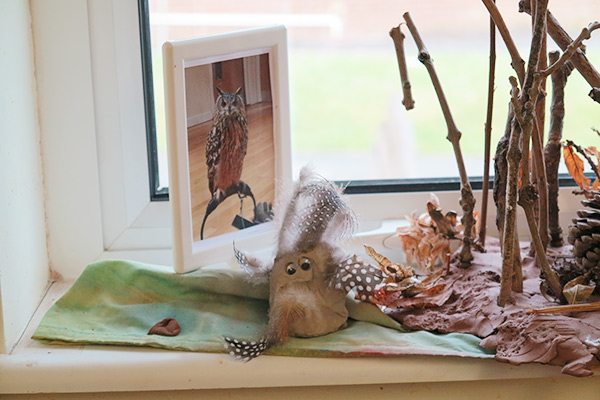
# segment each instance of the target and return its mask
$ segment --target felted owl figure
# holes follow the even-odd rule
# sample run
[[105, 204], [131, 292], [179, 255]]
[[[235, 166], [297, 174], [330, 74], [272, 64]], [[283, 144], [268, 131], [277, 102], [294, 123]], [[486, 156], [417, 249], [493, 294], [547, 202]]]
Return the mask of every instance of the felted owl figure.
[[259, 355], [271, 346], [284, 341], [290, 336], [311, 337], [323, 335], [336, 331], [345, 325], [348, 315], [345, 303], [346, 294], [352, 290], [357, 290], [357, 297], [366, 300], [373, 292], [377, 283], [382, 281], [381, 271], [366, 264], [356, 256], [349, 255], [340, 245], [355, 232], [357, 225], [355, 214], [343, 200], [339, 188], [332, 183], [317, 176], [305, 167], [280, 219], [280, 227], [274, 261], [268, 264], [261, 263], [258, 259], [234, 249], [239, 264], [249, 275], [250, 280], [268, 282], [270, 287], [269, 310], [269, 322], [261, 338], [254, 340], [241, 340], [225, 337], [230, 353], [238, 359], [247, 361]]

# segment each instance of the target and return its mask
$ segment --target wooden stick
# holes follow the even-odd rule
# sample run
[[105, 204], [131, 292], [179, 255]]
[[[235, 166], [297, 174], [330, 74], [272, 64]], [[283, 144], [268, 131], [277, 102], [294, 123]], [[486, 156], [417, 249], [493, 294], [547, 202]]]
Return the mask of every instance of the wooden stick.
[[458, 167], [461, 180], [461, 197], [460, 202], [463, 212], [462, 221], [464, 228], [463, 246], [459, 255], [459, 267], [465, 268], [470, 266], [473, 258], [471, 251], [472, 237], [472, 230], [474, 223], [473, 210], [475, 205], [475, 201], [464, 163], [459, 141], [462, 135], [455, 123], [433, 64], [433, 61], [417, 29], [408, 12], [403, 15], [403, 16], [417, 46], [419, 53], [418, 58], [420, 62], [424, 64], [430, 76], [440, 104], [447, 125], [448, 131], [447, 138], [451, 143], [453, 147]]
[[[538, 227], [544, 248], [546, 248], [550, 240], [548, 224], [548, 192], [546, 172], [543, 143], [544, 143], [546, 101], [546, 79], [542, 79], [538, 85], [538, 95], [535, 101], [535, 122], [534, 129], [532, 133], [533, 143], [532, 159], [533, 163], [532, 170], [533, 178], [539, 195], [538, 202], [535, 204], [538, 223]], [[538, 64], [538, 70], [542, 70], [548, 67], [547, 50], [547, 24], [545, 24], [541, 36], [542, 40]]]
[[540, 309], [529, 309], [528, 312], [539, 314], [552, 313], [580, 312], [599, 311], [600, 309], [600, 301], [588, 303], [580, 304], [574, 304], [558, 306], [548, 307]]
[[507, 169], [507, 173], [505, 195], [505, 211], [503, 229], [502, 268], [500, 293], [497, 302], [499, 306], [503, 306], [507, 304], [511, 298], [511, 291], [513, 283], [514, 267], [514, 252], [517, 245], [515, 240], [516, 232], [516, 218], [518, 190], [519, 171], [519, 167], [521, 160], [521, 150], [520, 146], [521, 132], [521, 123], [516, 122], [518, 118], [516, 110], [520, 106], [518, 102], [519, 91], [516, 77], [510, 77], [512, 87], [511, 94], [511, 101], [513, 110], [515, 110], [515, 115], [511, 122], [511, 132], [506, 155]]
[[[559, 219], [558, 195], [559, 183], [558, 172], [561, 156], [561, 145], [564, 115], [564, 90], [566, 85], [567, 79], [573, 68], [570, 62], [565, 64], [552, 73], [552, 95], [550, 119], [550, 127], [544, 157], [546, 161], [546, 172], [548, 183], [549, 205], [548, 209], [549, 219], [550, 246], [559, 247], [563, 245], [562, 230]], [[558, 51], [554, 51], [549, 54], [550, 63], [553, 64], [558, 60], [560, 56]]]
[[404, 104], [406, 110], [410, 110], [414, 108], [414, 102], [411, 91], [411, 85], [408, 76], [407, 68], [404, 49], [404, 41], [405, 35], [401, 32], [400, 25], [391, 29], [389, 33], [394, 43], [396, 51], [398, 62], [402, 85], [404, 99], [402, 101], [403, 106]]
[[494, 179], [493, 196], [496, 208], [496, 226], [498, 230], [501, 243], [501, 247], [503, 243], [506, 202], [507, 174], [507, 154], [514, 116], [514, 111], [512, 106], [509, 102], [509, 111], [503, 136], [498, 143], [494, 158], [494, 171], [495, 169]]
[[496, 5], [493, 0], [482, 0], [499, 31], [506, 45], [512, 60], [511, 65], [516, 72], [520, 83], [523, 84], [525, 74], [524, 61], [520, 56], [513, 39]]
[[490, 16], [490, 45], [489, 68], [487, 110], [485, 126], [484, 165], [482, 188], [482, 199], [480, 221], [480, 228], [478, 240], [481, 246], [485, 246], [486, 233], [487, 227], [487, 208], [489, 192], [489, 175], [491, 152], [491, 138], [494, 94], [495, 76], [496, 52], [496, 25]]

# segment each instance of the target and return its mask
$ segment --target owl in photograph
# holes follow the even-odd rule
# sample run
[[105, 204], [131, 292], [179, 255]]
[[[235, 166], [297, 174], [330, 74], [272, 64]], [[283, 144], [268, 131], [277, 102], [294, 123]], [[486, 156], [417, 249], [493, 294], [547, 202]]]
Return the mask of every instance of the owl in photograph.
[[248, 125], [244, 100], [241, 95], [242, 87], [233, 92], [225, 92], [217, 87], [218, 95], [215, 104], [215, 110], [213, 116], [213, 124], [206, 143], [206, 159], [208, 183], [211, 198], [207, 206], [201, 230], [201, 238], [203, 239], [204, 226], [208, 216], [220, 203], [233, 194], [238, 194], [240, 201], [247, 196], [251, 197], [256, 208], [255, 199], [249, 186], [241, 180], [242, 171], [248, 145]]

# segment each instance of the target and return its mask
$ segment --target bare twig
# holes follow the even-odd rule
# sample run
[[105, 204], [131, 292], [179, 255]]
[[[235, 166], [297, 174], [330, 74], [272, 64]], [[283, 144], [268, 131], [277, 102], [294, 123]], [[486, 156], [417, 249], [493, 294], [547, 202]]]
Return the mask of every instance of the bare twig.
[[491, 151], [491, 138], [494, 94], [495, 76], [496, 52], [496, 36], [495, 32], [496, 28], [495, 23], [490, 16], [490, 45], [489, 68], [487, 111], [486, 117], [485, 130], [484, 169], [482, 187], [482, 199], [479, 236], [478, 240], [481, 246], [485, 246], [486, 233], [487, 227], [487, 208], [489, 192], [489, 175]]
[[[575, 67], [589, 84], [592, 86], [592, 91], [590, 95], [595, 101], [600, 103], [600, 95], [594, 96], [593, 94], [600, 92], [600, 74], [594, 67], [587, 58], [584, 51], [581, 49], [577, 49], [571, 60], [571, 61]], [[547, 16], [548, 28], [548, 32], [550, 36], [561, 49], [564, 52], [573, 41], [569, 35], [562, 27], [550, 11], [548, 11]], [[529, 0], [520, 0], [520, 11], [523, 12], [530, 13]]]
[[471, 251], [472, 237], [472, 229], [474, 225], [474, 220], [473, 213], [475, 201], [464, 163], [460, 143], [461, 133], [458, 129], [453, 119], [448, 103], [446, 99], [430, 55], [422, 40], [416, 27], [409, 14], [405, 12], [404, 18], [417, 46], [419, 53], [418, 58], [420, 62], [424, 64], [430, 76], [440, 104], [447, 125], [448, 131], [447, 138], [451, 143], [453, 147], [458, 167], [461, 180], [461, 197], [460, 202], [463, 212], [463, 216], [462, 221], [464, 228], [463, 246], [459, 256], [459, 266], [464, 268], [470, 266], [473, 258]]
[[[535, 114], [534, 129], [532, 132], [533, 145], [532, 158], [533, 163], [532, 168], [533, 180], [539, 195], [538, 201], [535, 205], [536, 217], [541, 238], [545, 249], [550, 241], [548, 222], [548, 193], [546, 171], [543, 145], [544, 141], [546, 100], [546, 79], [542, 79], [538, 85], [538, 95], [535, 101]], [[547, 30], [545, 23], [541, 37], [541, 44], [538, 65], [538, 70], [542, 70], [548, 67], [547, 50]]]
[[[506, 154], [507, 168], [505, 213], [503, 227], [502, 270], [500, 294], [498, 300], [498, 305], [503, 306], [508, 302], [511, 296], [512, 283], [514, 272], [514, 253], [516, 245], [516, 227], [517, 195], [519, 166], [521, 159], [521, 151], [519, 143], [520, 137], [520, 127], [514, 118], [511, 125], [511, 133]], [[515, 93], [516, 78], [512, 97], [516, 97], [519, 92]]]
[[493, 196], [496, 208], [496, 226], [498, 230], [500, 239], [502, 244], [504, 233], [504, 226], [506, 202], [507, 174], [507, 159], [506, 157], [512, 128], [512, 124], [514, 117], [514, 112], [512, 104], [509, 104], [509, 111], [503, 136], [498, 143], [494, 158], [494, 179]]
[[547, 77], [567, 61], [572, 58], [575, 53], [581, 46], [584, 40], [591, 38], [591, 33], [595, 30], [600, 28], [600, 22], [592, 22], [587, 27], [583, 28], [581, 32], [577, 38], [571, 43], [568, 46], [559, 59], [548, 68], [542, 71], [540, 71], [540, 75]]
[[406, 110], [410, 110], [414, 108], [414, 102], [411, 91], [411, 85], [408, 76], [407, 68], [404, 49], [404, 41], [405, 35], [401, 32], [400, 25], [391, 29], [389, 33], [394, 43], [396, 51], [398, 62], [402, 85], [404, 98], [402, 102]]
[[[563, 246], [562, 230], [559, 219], [558, 194], [559, 185], [558, 172], [560, 161], [560, 154], [564, 114], [564, 89], [566, 85], [567, 79], [573, 68], [572, 64], [568, 62], [552, 73], [552, 98], [549, 133], [545, 151], [546, 168], [548, 184], [549, 202], [548, 212], [549, 216], [549, 231], [551, 240], [550, 244], [555, 247]], [[556, 51], [549, 53], [550, 63], [555, 63], [559, 58], [559, 53]]]
[[511, 63], [517, 74], [520, 83], [523, 84], [523, 80], [525, 75], [524, 61], [520, 56], [513, 39], [497, 7], [493, 0], [482, 0], [495, 24], [497, 26], [502, 38], [506, 45], [511, 57]]

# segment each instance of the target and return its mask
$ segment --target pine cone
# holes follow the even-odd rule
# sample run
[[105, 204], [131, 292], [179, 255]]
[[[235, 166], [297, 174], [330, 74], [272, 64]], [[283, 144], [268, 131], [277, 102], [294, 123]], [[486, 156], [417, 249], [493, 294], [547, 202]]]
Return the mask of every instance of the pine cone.
[[593, 198], [582, 200], [581, 203], [588, 208], [577, 211], [578, 218], [573, 219], [573, 224], [569, 226], [568, 242], [573, 245], [573, 254], [576, 258], [577, 262], [584, 267], [585, 272], [589, 273], [591, 279], [600, 285], [600, 193], [595, 192]]

